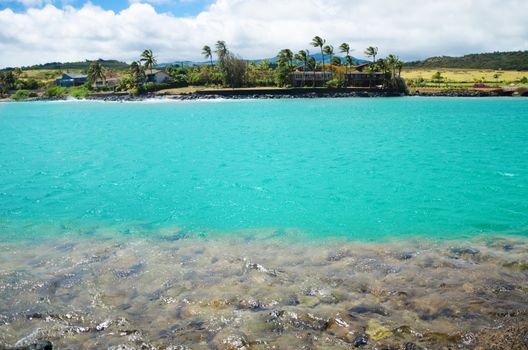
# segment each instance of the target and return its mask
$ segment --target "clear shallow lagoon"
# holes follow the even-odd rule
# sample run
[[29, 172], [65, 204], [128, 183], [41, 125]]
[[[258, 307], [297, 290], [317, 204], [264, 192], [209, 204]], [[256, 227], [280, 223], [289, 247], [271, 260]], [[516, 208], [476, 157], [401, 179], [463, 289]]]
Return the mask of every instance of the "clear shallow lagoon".
[[104, 348], [114, 346], [165, 348], [178, 345], [194, 348], [240, 349], [244, 348], [347, 348], [366, 333], [369, 347], [392, 346], [397, 349], [410, 342], [429, 348], [522, 344], [528, 325], [528, 100], [518, 98], [395, 98], [342, 99], [211, 101], [191, 102], [153, 101], [138, 103], [67, 102], [0, 103], [0, 347], [29, 344], [45, 338], [62, 348]]
[[528, 101], [521, 99], [394, 98], [390, 99], [340, 99], [138, 103], [65, 102], [53, 103], [13, 103], [0, 105], [0, 220], [13, 228], [46, 223], [74, 226], [115, 226], [122, 230], [152, 231], [174, 225], [188, 231], [209, 232], [262, 228], [295, 229], [319, 236], [344, 235], [353, 239], [374, 240], [421, 234], [436, 238], [450, 238], [490, 232], [527, 234], [528, 228]]

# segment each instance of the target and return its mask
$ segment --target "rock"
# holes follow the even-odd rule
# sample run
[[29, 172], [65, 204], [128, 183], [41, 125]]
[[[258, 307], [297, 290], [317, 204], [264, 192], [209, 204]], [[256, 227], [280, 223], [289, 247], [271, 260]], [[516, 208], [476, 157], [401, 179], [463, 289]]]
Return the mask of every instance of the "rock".
[[353, 343], [355, 338], [355, 332], [347, 322], [339, 317], [334, 317], [336, 318], [331, 318], [328, 322], [326, 330], [329, 334], [333, 335], [342, 340], [349, 343]]
[[24, 346], [11, 348], [2, 348], [2, 350], [52, 350], [53, 346], [51, 342], [46, 340], [42, 340], [32, 344]]
[[357, 305], [348, 310], [348, 312], [349, 316], [354, 317], [355, 317], [359, 314], [364, 314], [369, 313], [376, 314], [384, 316], [388, 316], [389, 314], [382, 306], [378, 305]]
[[465, 256], [463, 255], [475, 256], [479, 254], [481, 252], [477, 249], [473, 248], [469, 248], [455, 247], [456, 248], [451, 248], [450, 251], [452, 253], [458, 257]]
[[328, 320], [314, 315], [310, 313], [297, 312], [281, 310], [275, 310], [270, 313], [267, 322], [274, 325], [274, 331], [281, 333], [286, 330], [290, 329], [311, 330], [321, 331], [326, 329], [328, 326]]
[[221, 350], [249, 350], [249, 344], [247, 340], [245, 335], [241, 333], [239, 334], [226, 334], [226, 331], [221, 331], [213, 340], [216, 349]]
[[422, 350], [422, 348], [418, 346], [414, 343], [410, 342], [408, 342], [403, 345], [402, 350]]
[[354, 338], [354, 339], [352, 343], [354, 347], [360, 347], [366, 345], [367, 345], [369, 337], [367, 334], [363, 333]]
[[393, 334], [389, 329], [382, 325], [379, 321], [373, 319], [369, 319], [368, 324], [366, 332], [369, 337], [370, 338], [374, 340], [379, 340], [390, 336]]

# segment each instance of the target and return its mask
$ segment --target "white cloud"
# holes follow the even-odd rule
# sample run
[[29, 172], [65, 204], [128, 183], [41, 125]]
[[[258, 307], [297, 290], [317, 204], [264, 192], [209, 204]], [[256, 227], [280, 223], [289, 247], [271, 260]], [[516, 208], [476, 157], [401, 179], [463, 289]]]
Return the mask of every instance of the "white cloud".
[[528, 27], [525, 23], [525, 15], [528, 11], [528, 0], [398, 0], [218, 0], [196, 17], [178, 17], [165, 13], [159, 13], [148, 3], [131, 3], [128, 8], [118, 13], [102, 9], [89, 3], [79, 9], [68, 7], [60, 9], [48, 4], [42, 8], [31, 8], [22, 13], [16, 13], [8, 9], [0, 11], [0, 66], [13, 66], [47, 62], [107, 58], [114, 58], [129, 61], [134, 60], [145, 47], [153, 49], [160, 62], [185, 59], [199, 60], [201, 48], [204, 44], [213, 45], [216, 40], [225, 40], [231, 49], [247, 58], [272, 57], [279, 49], [287, 47], [296, 50], [310, 48], [308, 44], [314, 35], [320, 35], [336, 46], [345, 41], [355, 48], [357, 56], [362, 57], [364, 48], [370, 45], [379, 46], [381, 55], [394, 52], [406, 60], [444, 54], [452, 55], [474, 52], [502, 50], [528, 50]]

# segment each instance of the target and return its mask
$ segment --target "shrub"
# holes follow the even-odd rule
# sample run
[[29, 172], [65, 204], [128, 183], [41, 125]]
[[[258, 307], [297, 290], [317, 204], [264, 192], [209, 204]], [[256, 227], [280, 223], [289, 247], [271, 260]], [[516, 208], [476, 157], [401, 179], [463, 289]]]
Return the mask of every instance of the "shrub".
[[528, 84], [528, 78], [525, 76], [524, 76], [520, 79], [520, 83], [524, 84]]
[[45, 93], [47, 97], [53, 98], [62, 97], [66, 94], [66, 88], [58, 86], [52, 86], [48, 88], [47, 87], [46, 93]]
[[16, 92], [11, 98], [17, 101], [20, 101], [25, 100], [31, 97], [35, 97], [37, 95], [33, 93], [33, 94], [29, 91], [25, 89], [20, 89], [22, 90], [17, 90]]
[[18, 79], [16, 85], [17, 89], [26, 90], [35, 90], [41, 87], [42, 83], [37, 80], [33, 78], [28, 78], [30, 79]]
[[75, 87], [71, 89], [70, 88], [69, 95], [71, 96], [80, 99], [88, 97], [90, 93], [89, 89], [86, 86], [82, 85], [81, 86]]

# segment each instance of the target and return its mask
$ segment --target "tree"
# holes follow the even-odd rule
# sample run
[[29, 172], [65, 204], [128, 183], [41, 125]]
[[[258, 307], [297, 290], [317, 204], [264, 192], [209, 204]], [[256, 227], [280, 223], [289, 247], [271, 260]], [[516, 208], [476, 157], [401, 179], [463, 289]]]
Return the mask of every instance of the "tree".
[[334, 51], [334, 49], [332, 45], [326, 45], [325, 47], [324, 45], [323, 51], [325, 55], [329, 55], [330, 57], [330, 62], [331, 62], [333, 57]]
[[[321, 52], [322, 60], [322, 66], [323, 78], [325, 73], [325, 69], [324, 65], [325, 63], [324, 58], [324, 54], [323, 47], [326, 42], [327, 41], [318, 36], [316, 36], [312, 39], [311, 44], [314, 47], [319, 47]], [[315, 74], [314, 77], [315, 79]]]
[[295, 55], [295, 59], [298, 61], [302, 62], [303, 66], [303, 79], [302, 83], [304, 87], [305, 84], [306, 68], [307, 68], [308, 60], [308, 54], [305, 50], [301, 50]]
[[373, 63], [376, 63], [376, 57], [378, 53], [378, 49], [377, 47], [369, 46], [364, 52], [367, 57], [372, 57], [373, 59]]
[[147, 49], [142, 52], [141, 56], [140, 61], [143, 62], [146, 69], [149, 69], [151, 74], [153, 73], [153, 68], [157, 63], [157, 61], [151, 49]]
[[441, 73], [442, 72], [437, 71], [434, 75], [433, 73], [432, 80], [435, 81], [442, 81], [444, 78]]
[[312, 71], [313, 83], [314, 88], [315, 86], [315, 72], [317, 64], [317, 63], [314, 57], [310, 57], [308, 58], [307, 67]]
[[137, 84], [144, 81], [145, 79], [145, 70], [140, 61], [136, 61], [132, 62], [129, 69], [129, 73], [134, 82]]
[[246, 62], [240, 57], [235, 55], [230, 52], [226, 52], [220, 59], [220, 67], [223, 74], [223, 79], [224, 85], [234, 88], [240, 87], [244, 84], [244, 80], [246, 73]]
[[350, 67], [353, 63], [352, 57], [350, 55], [351, 50], [349, 44], [345, 43], [342, 43], [339, 48], [341, 53], [345, 53], [346, 71], [347, 75]]
[[331, 61], [332, 65], [339, 66], [343, 65], [342, 64], [342, 61], [340, 57], [336, 56], [332, 57]]
[[88, 80], [92, 85], [96, 83], [96, 82], [100, 80], [104, 83], [106, 81], [105, 74], [104, 74], [106, 70], [105, 69], [99, 62], [95, 61], [90, 64], [87, 74], [88, 76]]
[[215, 52], [217, 54], [219, 62], [228, 52], [229, 52], [226, 45], [225, 41], [217, 41], [216, 45], [215, 46], [216, 49]]
[[210, 61], [211, 66], [213, 66], [212, 51], [210, 47], [206, 45], [202, 47], [202, 55], [203, 55], [205, 59], [209, 59]]
[[293, 52], [289, 49], [283, 49], [279, 52], [278, 56], [278, 60], [279, 64], [283, 64], [288, 63], [291, 70], [293, 70], [293, 61], [294, 57]]
[[16, 79], [15, 76], [12, 71], [0, 71], [0, 95], [5, 94], [10, 90], [14, 89], [16, 83]]

